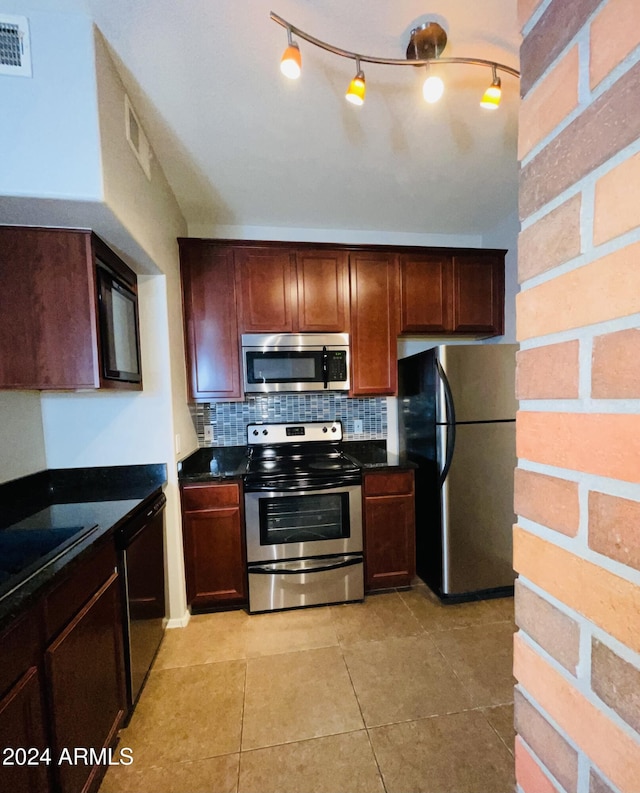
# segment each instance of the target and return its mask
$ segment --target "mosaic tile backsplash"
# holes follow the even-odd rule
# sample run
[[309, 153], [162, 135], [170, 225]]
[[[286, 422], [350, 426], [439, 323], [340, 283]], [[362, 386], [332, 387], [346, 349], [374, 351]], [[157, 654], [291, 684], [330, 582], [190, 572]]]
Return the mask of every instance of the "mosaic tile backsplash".
[[[191, 405], [192, 415], [198, 436], [199, 446], [234, 446], [246, 444], [246, 427], [249, 423], [262, 422], [291, 422], [341, 420], [343, 424], [343, 431], [345, 440], [360, 440], [383, 439], [387, 438], [387, 404], [385, 398], [349, 398], [340, 394], [275, 394], [249, 397], [243, 402], [196, 403]], [[213, 441], [205, 440], [205, 425], [213, 426]], [[354, 433], [354, 420], [362, 420], [363, 432]]]

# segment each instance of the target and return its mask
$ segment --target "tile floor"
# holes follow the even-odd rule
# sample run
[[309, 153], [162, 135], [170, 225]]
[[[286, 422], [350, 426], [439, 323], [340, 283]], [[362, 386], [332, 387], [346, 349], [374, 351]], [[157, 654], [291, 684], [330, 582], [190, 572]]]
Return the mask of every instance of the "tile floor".
[[514, 601], [510, 598], [444, 607], [421, 583], [409, 591], [371, 596], [363, 603], [250, 616], [241, 611], [195, 616], [186, 628], [167, 632], [131, 723], [121, 734], [120, 747], [131, 747], [134, 759], [132, 766], [113, 766], [107, 773], [99, 793], [487, 793], [513, 792], [513, 681], [511, 670]]

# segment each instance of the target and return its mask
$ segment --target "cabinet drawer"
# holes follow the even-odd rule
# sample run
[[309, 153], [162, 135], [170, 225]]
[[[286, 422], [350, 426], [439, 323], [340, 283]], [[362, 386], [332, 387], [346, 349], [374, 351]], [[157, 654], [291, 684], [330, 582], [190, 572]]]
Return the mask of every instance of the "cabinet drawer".
[[183, 487], [182, 495], [183, 511], [189, 511], [232, 506], [238, 506], [240, 494], [238, 483], [230, 483], [228, 484], [208, 484], [188, 485]]
[[365, 473], [364, 484], [364, 488], [365, 496], [379, 496], [401, 494], [409, 494], [413, 492], [413, 481], [414, 477], [412, 471], [399, 471], [397, 472], [373, 473]]
[[117, 563], [115, 545], [112, 538], [94, 552], [93, 556], [86, 560], [68, 576], [60, 582], [50, 594], [46, 596], [44, 605], [46, 638], [50, 639], [58, 633], [113, 573]]

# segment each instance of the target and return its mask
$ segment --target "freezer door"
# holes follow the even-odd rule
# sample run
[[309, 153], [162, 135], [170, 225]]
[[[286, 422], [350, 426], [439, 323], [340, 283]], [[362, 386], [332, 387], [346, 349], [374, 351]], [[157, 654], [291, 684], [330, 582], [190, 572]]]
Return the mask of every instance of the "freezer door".
[[497, 423], [457, 425], [455, 450], [449, 472], [441, 490], [443, 561], [443, 595], [452, 595], [511, 586], [514, 580], [512, 565], [512, 527], [515, 521], [513, 506], [513, 480], [516, 463], [515, 440], [515, 422], [495, 422]]
[[508, 344], [440, 345], [437, 350], [437, 357], [445, 371], [451, 389], [457, 422], [502, 420], [515, 418], [517, 403], [515, 395], [515, 357], [518, 345]]

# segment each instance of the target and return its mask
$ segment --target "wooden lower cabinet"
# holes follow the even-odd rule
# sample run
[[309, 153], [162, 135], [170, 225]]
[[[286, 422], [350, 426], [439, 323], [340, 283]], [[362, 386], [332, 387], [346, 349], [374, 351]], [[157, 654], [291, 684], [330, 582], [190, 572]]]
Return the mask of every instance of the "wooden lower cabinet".
[[415, 574], [415, 530], [414, 475], [412, 470], [387, 470], [378, 472], [365, 472], [363, 487], [364, 497], [365, 592], [410, 586]]
[[[46, 761], [49, 743], [43, 691], [41, 663], [40, 610], [36, 610], [15, 622], [0, 638], [0, 752], [0, 790], [15, 793], [47, 793], [52, 789], [50, 780], [51, 766]], [[39, 759], [35, 764], [26, 764], [23, 756], [13, 754], [14, 750], [20, 750], [31, 749], [30, 760]]]
[[241, 490], [239, 482], [229, 482], [224, 484], [212, 483], [185, 484], [182, 489], [183, 532], [188, 605], [195, 611], [211, 610], [247, 605], [246, 558], [241, 506]]

